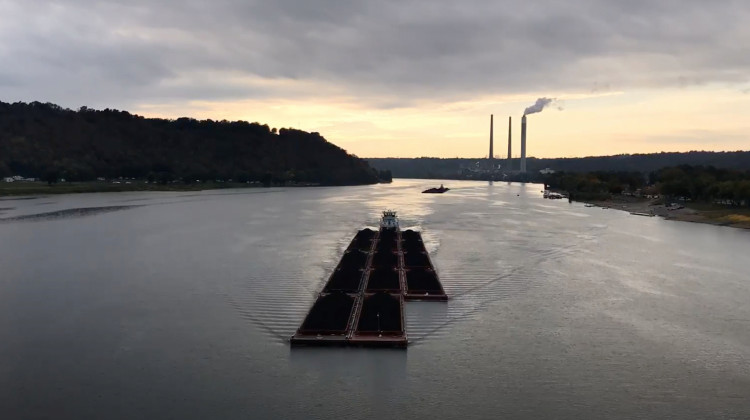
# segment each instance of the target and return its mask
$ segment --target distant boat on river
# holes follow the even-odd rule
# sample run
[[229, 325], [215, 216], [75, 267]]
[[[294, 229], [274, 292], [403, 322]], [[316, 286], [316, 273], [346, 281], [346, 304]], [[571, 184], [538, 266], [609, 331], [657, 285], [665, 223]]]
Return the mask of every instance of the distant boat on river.
[[441, 184], [439, 188], [431, 188], [423, 191], [422, 193], [433, 193], [437, 194], [439, 193], [443, 193], [449, 190], [449, 188], [443, 186], [443, 184]]

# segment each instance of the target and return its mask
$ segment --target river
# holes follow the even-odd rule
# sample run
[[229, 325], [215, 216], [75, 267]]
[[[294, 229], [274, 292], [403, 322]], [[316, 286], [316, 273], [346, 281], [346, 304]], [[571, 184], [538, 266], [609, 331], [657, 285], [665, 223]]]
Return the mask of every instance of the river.
[[[649, 418], [750, 418], [750, 231], [637, 216], [618, 211], [541, 198], [540, 185], [454, 181], [444, 181], [452, 190], [439, 196], [419, 192], [441, 181], [396, 180], [391, 184], [351, 187], [112, 193], [0, 199], [0, 419], [160, 418], [194, 419], [505, 418]], [[402, 228], [419, 228], [451, 301], [444, 303], [406, 303], [408, 350], [289, 348], [289, 340], [357, 229], [376, 226], [379, 213], [388, 207], [399, 211]]]

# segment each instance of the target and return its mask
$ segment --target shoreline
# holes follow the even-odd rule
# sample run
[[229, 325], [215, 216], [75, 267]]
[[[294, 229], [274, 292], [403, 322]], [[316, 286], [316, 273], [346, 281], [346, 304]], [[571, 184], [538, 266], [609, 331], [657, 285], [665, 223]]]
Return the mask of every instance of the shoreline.
[[644, 216], [658, 216], [666, 220], [670, 220], [717, 225], [745, 229], [750, 229], [750, 209], [742, 208], [734, 208], [701, 203], [687, 203], [684, 208], [676, 209], [669, 209], [658, 199], [647, 199], [623, 196], [611, 198], [606, 200], [574, 200], [595, 206], [610, 209], [626, 211], [632, 214]]
[[[187, 184], [177, 183], [161, 184], [138, 181], [114, 183], [110, 182], [99, 181], [95, 182], [74, 182], [49, 185], [43, 182], [26, 182], [0, 183], [0, 197], [5, 199], [25, 196], [94, 193], [125, 192], [183, 192], [228, 189], [253, 189], [266, 188], [263, 184], [256, 182], [251, 183], [225, 182], [207, 182]], [[295, 188], [328, 186], [315, 183], [289, 183], [285, 184], [272, 184], [267, 188]]]
[[19, 182], [0, 184], [0, 197], [15, 197], [37, 195], [48, 195], [90, 193], [121, 192], [156, 191], [165, 192], [196, 191], [235, 188], [262, 188], [263, 185], [238, 183], [209, 183], [187, 184], [148, 184], [141, 182], [134, 181], [128, 184], [124, 182], [116, 184], [105, 182], [82, 182], [60, 183], [51, 185], [41, 182]]

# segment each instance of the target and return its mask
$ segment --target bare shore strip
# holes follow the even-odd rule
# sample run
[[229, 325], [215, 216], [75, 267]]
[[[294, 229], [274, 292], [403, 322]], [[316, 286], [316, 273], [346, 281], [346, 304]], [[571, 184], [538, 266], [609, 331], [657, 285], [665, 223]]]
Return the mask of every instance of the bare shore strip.
[[744, 208], [736, 208], [700, 203], [686, 203], [685, 208], [671, 209], [660, 200], [623, 196], [619, 196], [606, 200], [583, 201], [599, 207], [626, 211], [632, 214], [650, 216], [652, 215], [662, 217], [668, 220], [673, 220], [733, 227], [746, 229], [750, 229], [750, 209]]
[[[117, 192], [150, 191], [197, 191], [234, 188], [260, 188], [264, 186], [259, 182], [244, 183], [238, 182], [200, 182], [188, 184], [180, 183], [171, 183], [163, 184], [146, 182], [138, 180], [131, 181], [101, 182], [97, 181], [77, 182], [66, 182], [49, 185], [44, 182], [21, 182], [5, 183], [0, 181], [0, 197], [82, 193]], [[307, 187], [320, 185], [313, 183], [286, 183], [282, 184], [272, 184], [271, 187]]]

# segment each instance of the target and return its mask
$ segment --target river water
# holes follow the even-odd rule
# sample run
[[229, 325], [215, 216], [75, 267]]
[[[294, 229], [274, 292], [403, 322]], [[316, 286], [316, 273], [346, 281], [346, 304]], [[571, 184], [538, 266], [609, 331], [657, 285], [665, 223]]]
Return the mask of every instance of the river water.
[[[318, 419], [381, 418], [623, 418], [750, 418], [750, 231], [649, 218], [541, 197], [539, 185], [445, 181], [452, 189], [442, 196], [418, 193], [439, 182], [397, 179], [393, 184], [357, 187], [63, 195], [0, 200], [0, 418]], [[407, 350], [289, 348], [288, 341], [357, 229], [376, 226], [379, 214], [386, 207], [399, 211], [402, 227], [420, 229], [451, 301], [444, 303], [406, 303], [408, 346]]]

